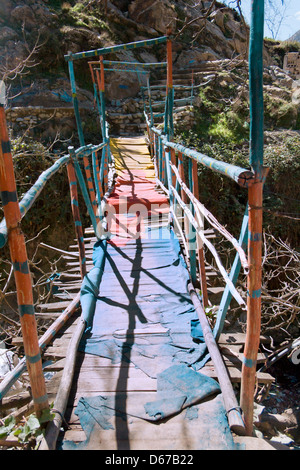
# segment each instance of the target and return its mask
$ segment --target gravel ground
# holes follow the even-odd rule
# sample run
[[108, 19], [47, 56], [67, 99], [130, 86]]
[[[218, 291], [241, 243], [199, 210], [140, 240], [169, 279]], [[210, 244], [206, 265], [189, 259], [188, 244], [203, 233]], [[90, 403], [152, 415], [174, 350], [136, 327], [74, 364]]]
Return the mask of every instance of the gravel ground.
[[292, 364], [287, 358], [283, 358], [268, 370], [275, 380], [271, 387], [267, 396], [255, 406], [255, 426], [258, 431], [262, 433], [262, 437], [276, 441], [286, 445], [290, 448], [300, 450], [300, 364], [296, 365]]

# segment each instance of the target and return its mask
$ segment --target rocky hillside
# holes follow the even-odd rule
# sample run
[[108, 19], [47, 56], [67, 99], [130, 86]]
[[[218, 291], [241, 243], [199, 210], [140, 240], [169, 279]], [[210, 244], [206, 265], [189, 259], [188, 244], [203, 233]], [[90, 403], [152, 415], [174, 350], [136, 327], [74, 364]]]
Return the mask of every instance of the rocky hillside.
[[[6, 76], [14, 78], [14, 70], [22, 64], [31, 67], [36, 64], [34, 70], [27, 67], [26, 72], [31, 71], [30, 80], [19, 83], [14, 82], [14, 91], [23, 92], [12, 101], [13, 105], [60, 105], [61, 101], [57, 94], [68, 89], [66, 65], [63, 56], [68, 53], [97, 48], [122, 42], [127, 42], [165, 35], [167, 26], [172, 25], [175, 34], [182, 30], [174, 44], [174, 64], [178, 67], [185, 67], [191, 60], [202, 61], [229, 58], [246, 53], [247, 48], [246, 29], [235, 11], [216, 3], [207, 18], [204, 18], [210, 10], [211, 2], [198, 2], [197, 7], [192, 7], [192, 2], [163, 0], [159, 2], [151, 0], [119, 0], [107, 1], [107, 10], [105, 11], [104, 3], [97, 0], [61, 2], [56, 0], [2, 0], [0, 7], [0, 43], [3, 52], [0, 61], [0, 66]], [[165, 59], [165, 51], [162, 47], [149, 50], [140, 50], [136, 53], [130, 52], [123, 52], [112, 58], [147, 61]], [[127, 75], [128, 91], [120, 91], [118, 85], [124, 77], [115, 77], [114, 85], [109, 85], [107, 91], [108, 98], [119, 99], [136, 92], [138, 87], [135, 77]], [[78, 79], [83, 88], [88, 86], [85, 74], [86, 70], [83, 63], [78, 65], [81, 73]], [[32, 86], [26, 94], [25, 85]], [[34, 53], [28, 58], [29, 52], [34, 49]]]
[[[2, 52], [0, 59], [0, 72], [9, 88], [8, 99], [8, 108], [15, 108], [9, 116], [17, 132], [23, 125], [23, 130], [30, 125], [35, 128], [35, 135], [50, 140], [59, 132], [64, 139], [69, 138], [75, 132], [67, 68], [64, 55], [70, 52], [77, 52], [127, 42], [165, 35], [167, 27], [171, 26], [174, 34], [173, 55], [174, 71], [204, 65], [209, 61], [214, 61], [218, 64], [223, 59], [243, 60], [247, 58], [249, 28], [235, 10], [227, 7], [220, 2], [197, 2], [178, 0], [162, 0], [158, 2], [151, 0], [114, 0], [105, 2], [97, 0], [74, 1], [42, 0], [2, 0], [0, 6], [0, 44]], [[108, 76], [106, 90], [108, 104], [113, 100], [138, 97], [139, 85], [135, 74], [116, 74], [112, 77]], [[86, 115], [86, 123], [96, 122], [91, 117], [93, 113], [93, 98], [87, 63], [83, 60], [75, 63], [76, 80], [79, 87], [79, 102]], [[165, 46], [135, 50], [125, 51], [109, 56], [114, 60], [165, 61]], [[278, 56], [273, 54], [271, 45], [267, 42], [264, 55], [266, 66], [278, 65]], [[89, 130], [92, 134], [98, 131], [92, 126]]]
[[[33, 139], [59, 153], [66, 150], [69, 144], [77, 145], [77, 137], [65, 54], [164, 35], [168, 26], [173, 30], [173, 48], [174, 82], [180, 84], [191, 84], [192, 69], [195, 86], [193, 104], [176, 110], [175, 121], [178, 138], [185, 138], [189, 144], [221, 158], [237, 161], [242, 151], [241, 164], [248, 165], [249, 134], [248, 77], [247, 57], [249, 28], [235, 10], [219, 2], [183, 0], [116, 0], [109, 1], [89, 0], [76, 1], [41, 0], [0, 0], [0, 72], [8, 88], [7, 115], [12, 131], [13, 141], [21, 138], [22, 146], [31, 145], [24, 137]], [[277, 213], [288, 212], [291, 219], [272, 220], [271, 228], [275, 224], [284, 239], [289, 234], [297, 243], [297, 231], [294, 218], [299, 197], [294, 197], [297, 191], [291, 184], [285, 185], [282, 181], [296, 182], [299, 169], [300, 90], [298, 82], [291, 79], [282, 69], [282, 61], [287, 45], [266, 39], [264, 47], [264, 77], [266, 156], [272, 169], [269, 179], [277, 177], [271, 188], [271, 192], [282, 193], [287, 199], [271, 197], [271, 209]], [[107, 107], [111, 133], [135, 133], [144, 131], [143, 106], [139, 83], [135, 74], [107, 73], [106, 78]], [[98, 142], [100, 130], [94, 103], [87, 60], [75, 61], [75, 69], [79, 101], [85, 133], [89, 142]], [[108, 55], [111, 60], [165, 61], [165, 45], [122, 52]], [[165, 76], [151, 75], [151, 84], [165, 84]], [[222, 216], [230, 206], [231, 215], [234, 204], [228, 206], [226, 198], [218, 209]], [[156, 99], [163, 99], [163, 95], [157, 90]], [[293, 174], [292, 179], [286, 178], [286, 174]], [[188, 96], [176, 94], [176, 98]], [[20, 142], [16, 144], [20, 154]], [[278, 160], [278, 154], [285, 157]]]

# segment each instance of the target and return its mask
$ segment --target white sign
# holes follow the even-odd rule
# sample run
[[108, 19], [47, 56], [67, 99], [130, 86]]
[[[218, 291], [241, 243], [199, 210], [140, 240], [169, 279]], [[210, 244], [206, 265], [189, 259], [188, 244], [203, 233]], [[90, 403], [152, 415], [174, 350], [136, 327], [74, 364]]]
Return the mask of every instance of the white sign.
[[5, 105], [5, 84], [3, 80], [0, 80], [0, 103], [1, 105]]

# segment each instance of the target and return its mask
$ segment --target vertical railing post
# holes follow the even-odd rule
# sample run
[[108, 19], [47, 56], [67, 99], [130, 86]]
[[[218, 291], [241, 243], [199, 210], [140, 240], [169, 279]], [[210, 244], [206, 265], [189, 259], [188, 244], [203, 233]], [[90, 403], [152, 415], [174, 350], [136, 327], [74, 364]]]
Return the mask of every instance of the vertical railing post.
[[103, 137], [103, 141], [108, 144], [104, 148], [102, 152], [101, 173], [102, 178], [101, 181], [104, 191], [108, 189], [108, 173], [109, 151], [109, 146], [108, 142], [109, 140], [107, 134], [106, 118], [105, 95], [105, 80], [104, 71], [103, 56], [100, 56], [100, 76], [97, 72], [97, 77], [100, 97], [101, 115], [102, 119]]
[[158, 136], [158, 162], [159, 178], [162, 183], [163, 181], [163, 146], [162, 141], [160, 136]]
[[100, 219], [98, 211], [96, 196], [92, 177], [91, 167], [89, 158], [87, 156], [83, 156], [83, 162], [86, 176], [87, 184], [91, 202], [96, 219], [97, 223], [99, 223]]
[[104, 142], [106, 142], [106, 117], [105, 96], [105, 84], [104, 71], [103, 56], [101, 56], [100, 59], [100, 78], [98, 74], [98, 79], [100, 98], [101, 112], [102, 116], [103, 136]]
[[[205, 259], [204, 254], [203, 243], [201, 237], [197, 234], [197, 245], [198, 257], [200, 280], [203, 306], [204, 308], [208, 307], [208, 301], [207, 284], [205, 266]], [[197, 200], [199, 200], [199, 191], [198, 172], [198, 168], [196, 160], [192, 160], [192, 165], [193, 165], [192, 169], [193, 189], [193, 193]], [[202, 217], [200, 221], [196, 216], [200, 229], [204, 228], [204, 217]]]
[[261, 288], [262, 266], [262, 213], [263, 191], [263, 125], [264, 121], [263, 98], [263, 43], [264, 21], [264, 0], [252, 1], [249, 58], [249, 87], [250, 109], [250, 163], [255, 175], [254, 183], [248, 189], [248, 211], [249, 215], [248, 236], [248, 252], [249, 272], [247, 280], [247, 327], [242, 370], [241, 391], [241, 405], [244, 415], [246, 431], [248, 435], [252, 435], [253, 427], [254, 396], [256, 376], [256, 364], [260, 338], [261, 316]]
[[[171, 148], [170, 151], [170, 158], [171, 162], [175, 167], [176, 165], [176, 158], [175, 149]], [[174, 172], [171, 172], [172, 178], [172, 185], [175, 189], [176, 183], [176, 176]]]
[[[217, 342], [223, 330], [224, 325], [227, 311], [229, 307], [232, 297], [228, 284], [226, 284], [221, 300], [219, 307], [216, 321], [213, 332], [215, 338]], [[248, 237], [248, 206], [247, 207], [243, 219], [241, 230], [239, 238], [239, 245], [245, 250], [247, 249]], [[235, 286], [240, 272], [241, 266], [240, 255], [237, 252], [230, 271], [229, 277]]]
[[165, 147], [162, 141], [161, 142], [161, 149], [162, 163], [162, 167], [161, 180], [164, 185], [164, 186], [168, 186], [167, 176], [166, 165], [165, 151]]
[[103, 197], [103, 192], [101, 183], [100, 179], [99, 168], [99, 164], [97, 152], [93, 152], [92, 155], [92, 161], [93, 173], [96, 190], [99, 213], [100, 220], [102, 216], [101, 211], [101, 201]]
[[[185, 183], [185, 176], [183, 160], [183, 154], [180, 152], [178, 152], [178, 167], [179, 175], [182, 181]], [[183, 210], [183, 227], [185, 234], [186, 239], [188, 240], [189, 236], [189, 221], [187, 216]], [[188, 201], [188, 197], [185, 191], [181, 188], [181, 192], [180, 193], [182, 200], [186, 205]], [[179, 183], [177, 180], [177, 184], [176, 191], [178, 186], [179, 189]], [[187, 256], [189, 256], [189, 253], [187, 253]]]
[[151, 91], [150, 86], [149, 77], [147, 77], [147, 84], [148, 100], [150, 115], [150, 126], [152, 127], [154, 123], [153, 116], [153, 112], [151, 100]]
[[93, 84], [94, 92], [94, 98], [97, 105], [100, 123], [101, 130], [102, 136], [103, 142], [104, 140], [103, 129], [102, 125], [101, 112], [101, 105], [100, 105], [98, 93], [97, 88], [96, 81], [92, 64], [90, 62], [89, 65], [92, 80]]
[[80, 216], [79, 207], [78, 196], [76, 175], [75, 172], [74, 165], [71, 155], [70, 160], [67, 165], [67, 171], [69, 183], [70, 191], [71, 202], [71, 206], [77, 241], [79, 251], [80, 271], [82, 280], [86, 273], [86, 266], [85, 247], [84, 243], [83, 230]]
[[193, 105], [194, 85], [194, 70], [192, 69], [191, 87], [191, 106]]
[[[72, 93], [73, 104], [75, 116], [79, 137], [80, 144], [82, 147], [86, 145], [85, 144], [82, 125], [79, 110], [76, 89], [75, 77], [73, 64], [72, 60], [69, 60], [68, 63], [70, 80]], [[92, 181], [89, 162], [88, 158], [84, 155], [83, 159], [85, 170], [87, 180], [93, 207], [94, 213], [99, 222], [97, 211], [96, 199]]]
[[173, 139], [174, 132], [173, 121], [173, 115], [174, 93], [173, 82], [172, 59], [172, 41], [170, 37], [170, 31], [167, 32], [168, 36], [169, 36], [167, 42], [167, 91], [166, 102], [167, 104], [165, 112], [165, 131], [168, 135], [168, 138], [171, 142]]
[[103, 186], [105, 191], [109, 190], [108, 189], [108, 155], [109, 157], [108, 152], [107, 146], [105, 146], [104, 163], [104, 167], [103, 182]]
[[[192, 223], [189, 223], [189, 229], [188, 244], [189, 248], [190, 266], [190, 272], [192, 283], [195, 288], [197, 280], [196, 259], [196, 230]], [[193, 167], [192, 159], [190, 157], [188, 160], [188, 169], [189, 187], [190, 191], [194, 194], [194, 185], [192, 169]], [[194, 207], [192, 201], [190, 201], [190, 210], [195, 217], [195, 212]]]
[[17, 299], [25, 353], [35, 411], [38, 418], [40, 417], [43, 411], [49, 409], [48, 397], [47, 395], [45, 381], [42, 369], [42, 361], [40, 351], [34, 307], [31, 276], [29, 266], [24, 236], [21, 229], [21, 214], [18, 201], [13, 163], [4, 108], [3, 103], [0, 104], [0, 186], [4, 215], [8, 231], [8, 240], [13, 267], [17, 293]]
[[79, 109], [77, 94], [76, 90], [76, 86], [74, 70], [73, 62], [72, 60], [68, 60], [69, 75], [70, 79], [71, 88], [73, 104], [75, 116], [77, 127], [80, 144], [82, 146], [86, 145], [85, 144], [83, 131]]
[[172, 190], [172, 172], [170, 164], [170, 148], [166, 147], [164, 147], [165, 161], [166, 172], [167, 178], [167, 185], [169, 192], [169, 199], [170, 207], [173, 208], [173, 200], [174, 198]]
[[75, 170], [76, 176], [79, 183], [84, 200], [91, 220], [94, 230], [95, 233], [98, 237], [98, 229], [97, 225], [98, 223], [97, 219], [95, 215], [94, 208], [91, 202], [90, 196], [88, 192], [84, 178], [78, 161], [73, 147], [69, 147], [68, 149], [70, 157], [73, 159]]

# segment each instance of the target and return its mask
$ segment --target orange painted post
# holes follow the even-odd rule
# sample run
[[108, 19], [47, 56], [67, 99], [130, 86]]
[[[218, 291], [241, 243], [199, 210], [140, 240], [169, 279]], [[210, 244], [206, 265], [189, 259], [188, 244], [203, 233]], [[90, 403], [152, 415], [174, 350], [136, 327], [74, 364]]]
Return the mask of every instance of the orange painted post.
[[[202, 296], [203, 308], [208, 307], [208, 301], [207, 284], [205, 268], [205, 260], [204, 256], [203, 243], [199, 236], [197, 236], [198, 259], [199, 267], [200, 279]], [[192, 167], [193, 189], [193, 193], [195, 197], [199, 200], [199, 188], [198, 179], [197, 162], [194, 160], [192, 160]], [[202, 221], [197, 221], [200, 223]]]
[[172, 43], [171, 39], [168, 39], [167, 42], [167, 86], [168, 88], [172, 88], [173, 86], [172, 67]]
[[105, 91], [105, 84], [104, 75], [104, 71], [103, 56], [100, 56], [100, 76], [101, 84], [100, 91], [103, 92]]
[[[96, 184], [98, 185], [100, 196], [101, 201], [103, 197], [103, 192], [102, 185], [100, 179], [100, 169], [98, 156], [98, 152], [96, 152], [96, 157], [95, 155], [96, 163], [96, 175], [97, 173]], [[97, 203], [100, 204], [100, 201]]]
[[104, 188], [106, 192], [108, 189], [108, 155], [107, 150], [104, 155]]
[[159, 156], [158, 141], [158, 137], [156, 133], [153, 133], [154, 139], [154, 161], [155, 167], [157, 171], [157, 176], [159, 179]]
[[75, 228], [79, 252], [80, 270], [82, 280], [86, 273], [86, 266], [85, 247], [84, 243], [83, 230], [80, 216], [78, 200], [77, 181], [75, 171], [74, 164], [71, 158], [67, 166], [67, 171], [69, 183], [71, 200], [71, 206]]
[[247, 435], [251, 435], [253, 426], [254, 394], [256, 378], [256, 366], [258, 347], [259, 349], [261, 322], [261, 302], [262, 258], [262, 194], [263, 182], [258, 178], [255, 183], [249, 187], [248, 194], [248, 212], [249, 216], [248, 225], [248, 249], [249, 271], [247, 282], [247, 326], [244, 353], [242, 371], [241, 398], [241, 406], [243, 410]]
[[[103, 56], [100, 56], [100, 75], [97, 69], [96, 76], [98, 84], [99, 91], [100, 97], [101, 116], [102, 122], [102, 129], [103, 141], [107, 143], [109, 139], [106, 136], [106, 120], [105, 97], [105, 82], [104, 71]], [[108, 160], [109, 156], [108, 151], [108, 145], [103, 150], [102, 154], [101, 167], [101, 171], [100, 169], [101, 175], [101, 182], [103, 182], [103, 187], [104, 193], [108, 188]]]
[[[176, 160], [175, 149], [171, 148], [170, 151], [170, 156], [171, 162], [175, 167], [176, 165]], [[174, 172], [173, 173], [171, 168], [172, 181], [172, 185], [175, 189], [176, 183], [176, 176]]]
[[[87, 156], [83, 156], [83, 161], [87, 180], [87, 184], [94, 213], [96, 217], [97, 223], [100, 221], [97, 211], [97, 205], [95, 192], [93, 184], [91, 170], [89, 160]], [[92, 65], [89, 63], [90, 70], [92, 78], [93, 83], [95, 86], [95, 80]]]
[[10, 250], [10, 254], [13, 265], [17, 294], [17, 298], [20, 317], [27, 368], [28, 369], [34, 406], [37, 417], [41, 416], [43, 410], [47, 410], [49, 406], [42, 366], [33, 299], [31, 276], [29, 269], [25, 239], [20, 226], [21, 220], [21, 215], [18, 201], [12, 157], [4, 109], [3, 105], [0, 103], [0, 185], [4, 214], [8, 231], [8, 241]]
[[84, 156], [83, 158], [83, 162], [87, 181], [87, 185], [90, 196], [91, 204], [92, 202], [93, 210], [97, 221], [97, 225], [100, 221], [99, 214], [98, 215], [96, 196], [94, 188], [91, 170], [90, 162], [88, 157]]
[[263, 88], [263, 48], [264, 26], [264, 0], [257, 0], [251, 4], [251, 20], [249, 54], [249, 92], [250, 114], [250, 164], [255, 177], [254, 182], [248, 189], [248, 253], [249, 273], [247, 279], [247, 326], [242, 369], [240, 403], [243, 411], [247, 435], [252, 435], [253, 424], [254, 399], [256, 376], [256, 365], [260, 339], [261, 319], [261, 292], [262, 270], [262, 224], [263, 186], [267, 171], [263, 166], [264, 146], [264, 111]]

